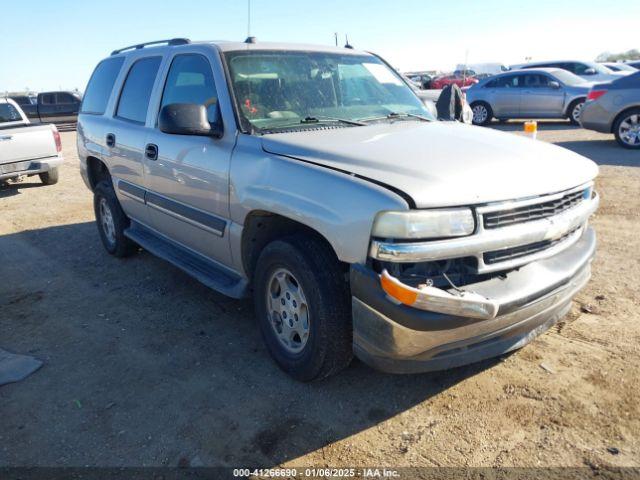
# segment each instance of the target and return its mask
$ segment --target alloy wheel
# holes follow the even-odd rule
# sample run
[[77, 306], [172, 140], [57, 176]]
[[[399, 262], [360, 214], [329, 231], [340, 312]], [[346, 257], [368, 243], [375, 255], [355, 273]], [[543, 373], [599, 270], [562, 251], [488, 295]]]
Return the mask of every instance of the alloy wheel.
[[485, 122], [487, 120], [488, 114], [487, 108], [483, 105], [481, 104], [473, 107], [473, 122], [477, 124], [481, 124]]
[[619, 138], [626, 144], [634, 147], [640, 144], [640, 114], [633, 114], [623, 119], [618, 128]]

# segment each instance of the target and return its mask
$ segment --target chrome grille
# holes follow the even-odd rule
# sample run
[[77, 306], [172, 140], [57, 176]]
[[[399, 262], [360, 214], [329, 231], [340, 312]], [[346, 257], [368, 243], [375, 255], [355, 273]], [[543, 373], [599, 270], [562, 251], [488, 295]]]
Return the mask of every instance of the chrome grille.
[[537, 253], [552, 247], [565, 241], [579, 229], [576, 229], [556, 239], [542, 241], [520, 246], [484, 253], [483, 258], [485, 264], [489, 265], [497, 263], [516, 259]]
[[589, 196], [589, 188], [572, 192], [559, 198], [541, 203], [533, 204], [506, 210], [484, 213], [483, 218], [484, 229], [490, 229], [499, 228], [512, 225], [551, 217], [577, 205]]

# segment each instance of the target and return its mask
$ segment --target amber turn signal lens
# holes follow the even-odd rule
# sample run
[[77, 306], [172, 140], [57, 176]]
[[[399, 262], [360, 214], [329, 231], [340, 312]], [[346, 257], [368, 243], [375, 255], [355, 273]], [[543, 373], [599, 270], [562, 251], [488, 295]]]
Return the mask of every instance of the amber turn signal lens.
[[418, 294], [415, 290], [407, 288], [401, 283], [389, 276], [385, 270], [380, 277], [381, 286], [387, 294], [401, 303], [408, 305], [414, 304], [417, 298]]

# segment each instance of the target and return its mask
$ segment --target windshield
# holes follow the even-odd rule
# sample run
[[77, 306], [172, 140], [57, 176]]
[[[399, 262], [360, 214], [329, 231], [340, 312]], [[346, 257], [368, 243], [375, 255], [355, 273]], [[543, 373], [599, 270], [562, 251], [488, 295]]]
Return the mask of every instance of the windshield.
[[559, 69], [553, 71], [553, 75], [560, 81], [564, 84], [571, 86], [582, 86], [589, 82], [583, 78], [576, 75], [568, 71]]
[[236, 102], [236, 108], [244, 129], [250, 131], [267, 132], [298, 128], [303, 124], [308, 128], [329, 123], [344, 126], [353, 126], [370, 119], [383, 120], [391, 113], [395, 122], [399, 115], [411, 114], [433, 119], [426, 107], [405, 83], [398, 74], [373, 55], [365, 55], [299, 51], [233, 51], [225, 54]]
[[611, 74], [612, 70], [600, 64], [592, 62], [585, 62], [588, 68], [593, 68], [597, 73], [602, 74]]

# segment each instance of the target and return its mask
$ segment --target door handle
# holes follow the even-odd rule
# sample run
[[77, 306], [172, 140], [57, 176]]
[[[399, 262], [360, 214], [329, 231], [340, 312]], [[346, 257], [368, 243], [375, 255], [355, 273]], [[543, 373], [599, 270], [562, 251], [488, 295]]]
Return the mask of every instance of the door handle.
[[154, 144], [147, 144], [145, 147], [145, 157], [150, 160], [157, 160], [158, 156], [158, 146]]
[[109, 132], [106, 136], [106, 143], [107, 147], [114, 147], [116, 143], [116, 138], [114, 134], [110, 133]]

